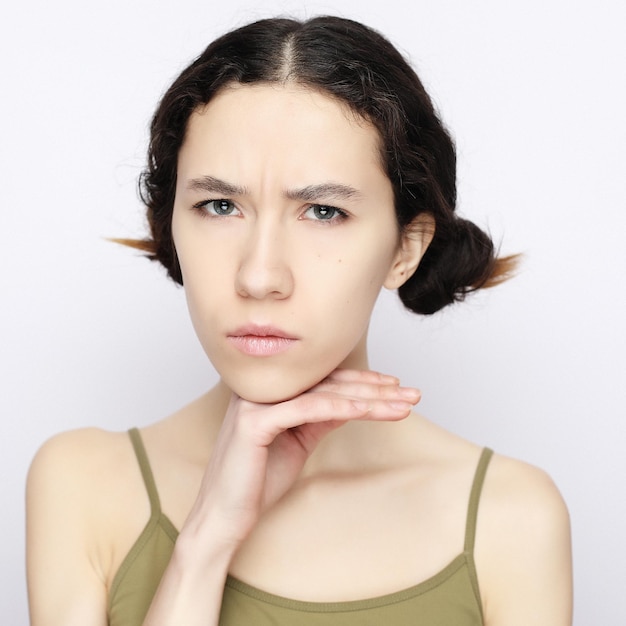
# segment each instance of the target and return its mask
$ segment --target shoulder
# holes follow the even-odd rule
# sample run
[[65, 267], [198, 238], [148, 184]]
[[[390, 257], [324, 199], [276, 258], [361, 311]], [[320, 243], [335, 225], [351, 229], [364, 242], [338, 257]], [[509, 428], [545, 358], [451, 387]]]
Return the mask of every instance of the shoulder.
[[32, 624], [103, 624], [106, 613], [106, 592], [114, 555], [115, 537], [120, 535], [119, 521], [114, 522], [120, 507], [127, 506], [123, 486], [135, 482], [122, 477], [132, 463], [132, 451], [125, 433], [108, 433], [94, 428], [69, 432], [53, 437], [41, 446], [32, 463], [27, 482], [27, 563], [30, 611]]
[[49, 512], [59, 508], [65, 519], [73, 524], [96, 525], [102, 522], [107, 524], [116, 511], [118, 502], [124, 502], [124, 492], [132, 490], [135, 497], [141, 480], [138, 466], [128, 434], [124, 432], [111, 432], [95, 428], [87, 428], [62, 433], [54, 436], [41, 445], [32, 462], [27, 479], [27, 502], [29, 509], [38, 510], [43, 508]]
[[30, 546], [39, 546], [38, 537], [51, 537], [49, 549], [52, 555], [57, 549], [53, 544], [52, 537], [64, 538], [63, 550], [56, 551], [54, 559], [63, 559], [63, 553], [74, 553], [75, 558], [83, 560], [91, 565], [99, 578], [107, 581], [112, 565], [113, 547], [128, 533], [132, 533], [146, 521], [150, 505], [140, 497], [143, 495], [139, 468], [127, 433], [119, 433], [90, 428], [66, 432], [55, 436], [44, 443], [34, 457], [28, 475], [26, 497]]
[[60, 453], [67, 459], [93, 458], [94, 454], [98, 455], [98, 452], [103, 451], [108, 455], [112, 447], [128, 437], [127, 433], [113, 432], [97, 428], [83, 428], [64, 432], [54, 435], [42, 444], [34, 459], [35, 465], [56, 458]]
[[[488, 478], [485, 482], [484, 491], [484, 507], [495, 507], [504, 514], [515, 514], [522, 510], [526, 512], [526, 518], [531, 522], [542, 524], [557, 520], [564, 521], [567, 517], [567, 510], [563, 499], [557, 487], [551, 477], [543, 470], [525, 462], [500, 455], [494, 454], [488, 469]], [[530, 504], [535, 515], [528, 515]]]
[[494, 454], [489, 466], [483, 489], [479, 513], [481, 523], [490, 531], [489, 535], [503, 542], [511, 541], [511, 531], [515, 531], [517, 538], [538, 543], [547, 539], [552, 535], [569, 529], [569, 514], [565, 503], [557, 487], [550, 476], [543, 470], [521, 461]]
[[487, 471], [479, 507], [475, 553], [476, 565], [488, 624], [571, 624], [571, 549], [569, 515], [564, 501], [557, 487], [547, 473], [531, 465], [495, 454]]
[[33, 459], [29, 472], [28, 481], [29, 491], [40, 486], [49, 486], [56, 492], [68, 487], [74, 488], [87, 487], [92, 488], [103, 480], [111, 477], [111, 470], [114, 476], [121, 465], [127, 465], [130, 451], [127, 433], [115, 433], [93, 428], [65, 432], [48, 439], [40, 448]]

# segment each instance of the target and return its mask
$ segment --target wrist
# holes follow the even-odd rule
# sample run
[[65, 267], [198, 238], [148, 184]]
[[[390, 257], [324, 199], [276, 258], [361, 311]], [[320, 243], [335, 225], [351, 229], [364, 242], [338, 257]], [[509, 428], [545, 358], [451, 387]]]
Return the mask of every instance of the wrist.
[[232, 554], [227, 545], [216, 543], [201, 548], [197, 540], [192, 533], [181, 530], [169, 563], [142, 626], [169, 626], [181, 624], [188, 626], [217, 626], [220, 614], [223, 590]]
[[197, 573], [204, 577], [208, 569], [219, 576], [222, 571], [225, 578], [232, 559], [238, 546], [231, 538], [224, 536], [217, 532], [212, 532], [211, 528], [207, 523], [200, 526], [188, 522], [181, 530], [176, 542], [172, 558], [176, 565], [181, 568], [181, 573], [193, 574]]

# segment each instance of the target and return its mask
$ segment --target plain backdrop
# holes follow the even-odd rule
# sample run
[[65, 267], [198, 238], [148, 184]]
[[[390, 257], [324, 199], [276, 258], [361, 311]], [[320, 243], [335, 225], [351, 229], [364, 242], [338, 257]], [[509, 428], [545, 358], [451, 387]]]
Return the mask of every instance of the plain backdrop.
[[120, 430], [158, 420], [202, 392], [216, 379], [187, 321], [183, 292], [166, 279], [160, 268], [103, 238], [144, 234], [144, 217], [134, 188], [144, 161], [147, 125], [157, 100], [174, 76], [219, 33], [252, 20], [280, 13], [304, 17], [328, 12], [358, 19], [381, 30], [412, 59], [458, 143], [460, 212], [492, 231], [505, 253], [524, 252], [525, 260], [517, 279], [428, 319], [404, 313], [393, 294], [382, 294], [371, 329], [371, 365], [423, 390], [422, 413], [470, 439], [545, 468], [560, 486], [571, 511], [574, 546], [577, 626], [622, 625], [626, 623], [626, 425], [625, 292], [626, 180], [626, 6], [621, 0], [588, 2], [556, 1], [370, 0], [231, 2], [28, 0], [3, 4], [0, 14], [1, 113], [0, 162], [0, 282], [1, 550], [0, 624], [26, 624], [23, 492], [27, 467], [38, 446], [55, 432], [89, 425]]

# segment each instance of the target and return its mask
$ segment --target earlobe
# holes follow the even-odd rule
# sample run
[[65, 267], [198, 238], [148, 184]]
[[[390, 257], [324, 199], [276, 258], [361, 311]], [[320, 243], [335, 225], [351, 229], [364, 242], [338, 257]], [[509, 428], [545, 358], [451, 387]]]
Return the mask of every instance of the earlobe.
[[435, 221], [431, 213], [420, 213], [410, 225], [405, 228], [401, 236], [401, 243], [384, 284], [387, 289], [396, 289], [406, 282], [415, 272], [422, 258], [431, 242], [435, 232]]

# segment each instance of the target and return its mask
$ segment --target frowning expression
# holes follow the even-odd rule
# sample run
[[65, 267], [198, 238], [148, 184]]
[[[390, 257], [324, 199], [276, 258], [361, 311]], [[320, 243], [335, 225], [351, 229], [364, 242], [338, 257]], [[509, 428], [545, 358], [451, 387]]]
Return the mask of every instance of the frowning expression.
[[379, 137], [375, 128], [329, 96], [295, 85], [264, 84], [226, 88], [191, 116], [179, 157], [172, 229], [192, 321], [202, 345], [226, 384], [242, 397], [259, 402], [274, 402], [291, 397], [311, 387], [338, 366], [366, 367], [365, 340], [372, 309], [382, 286], [398, 287], [405, 261], [394, 212], [392, 185], [381, 167]]

